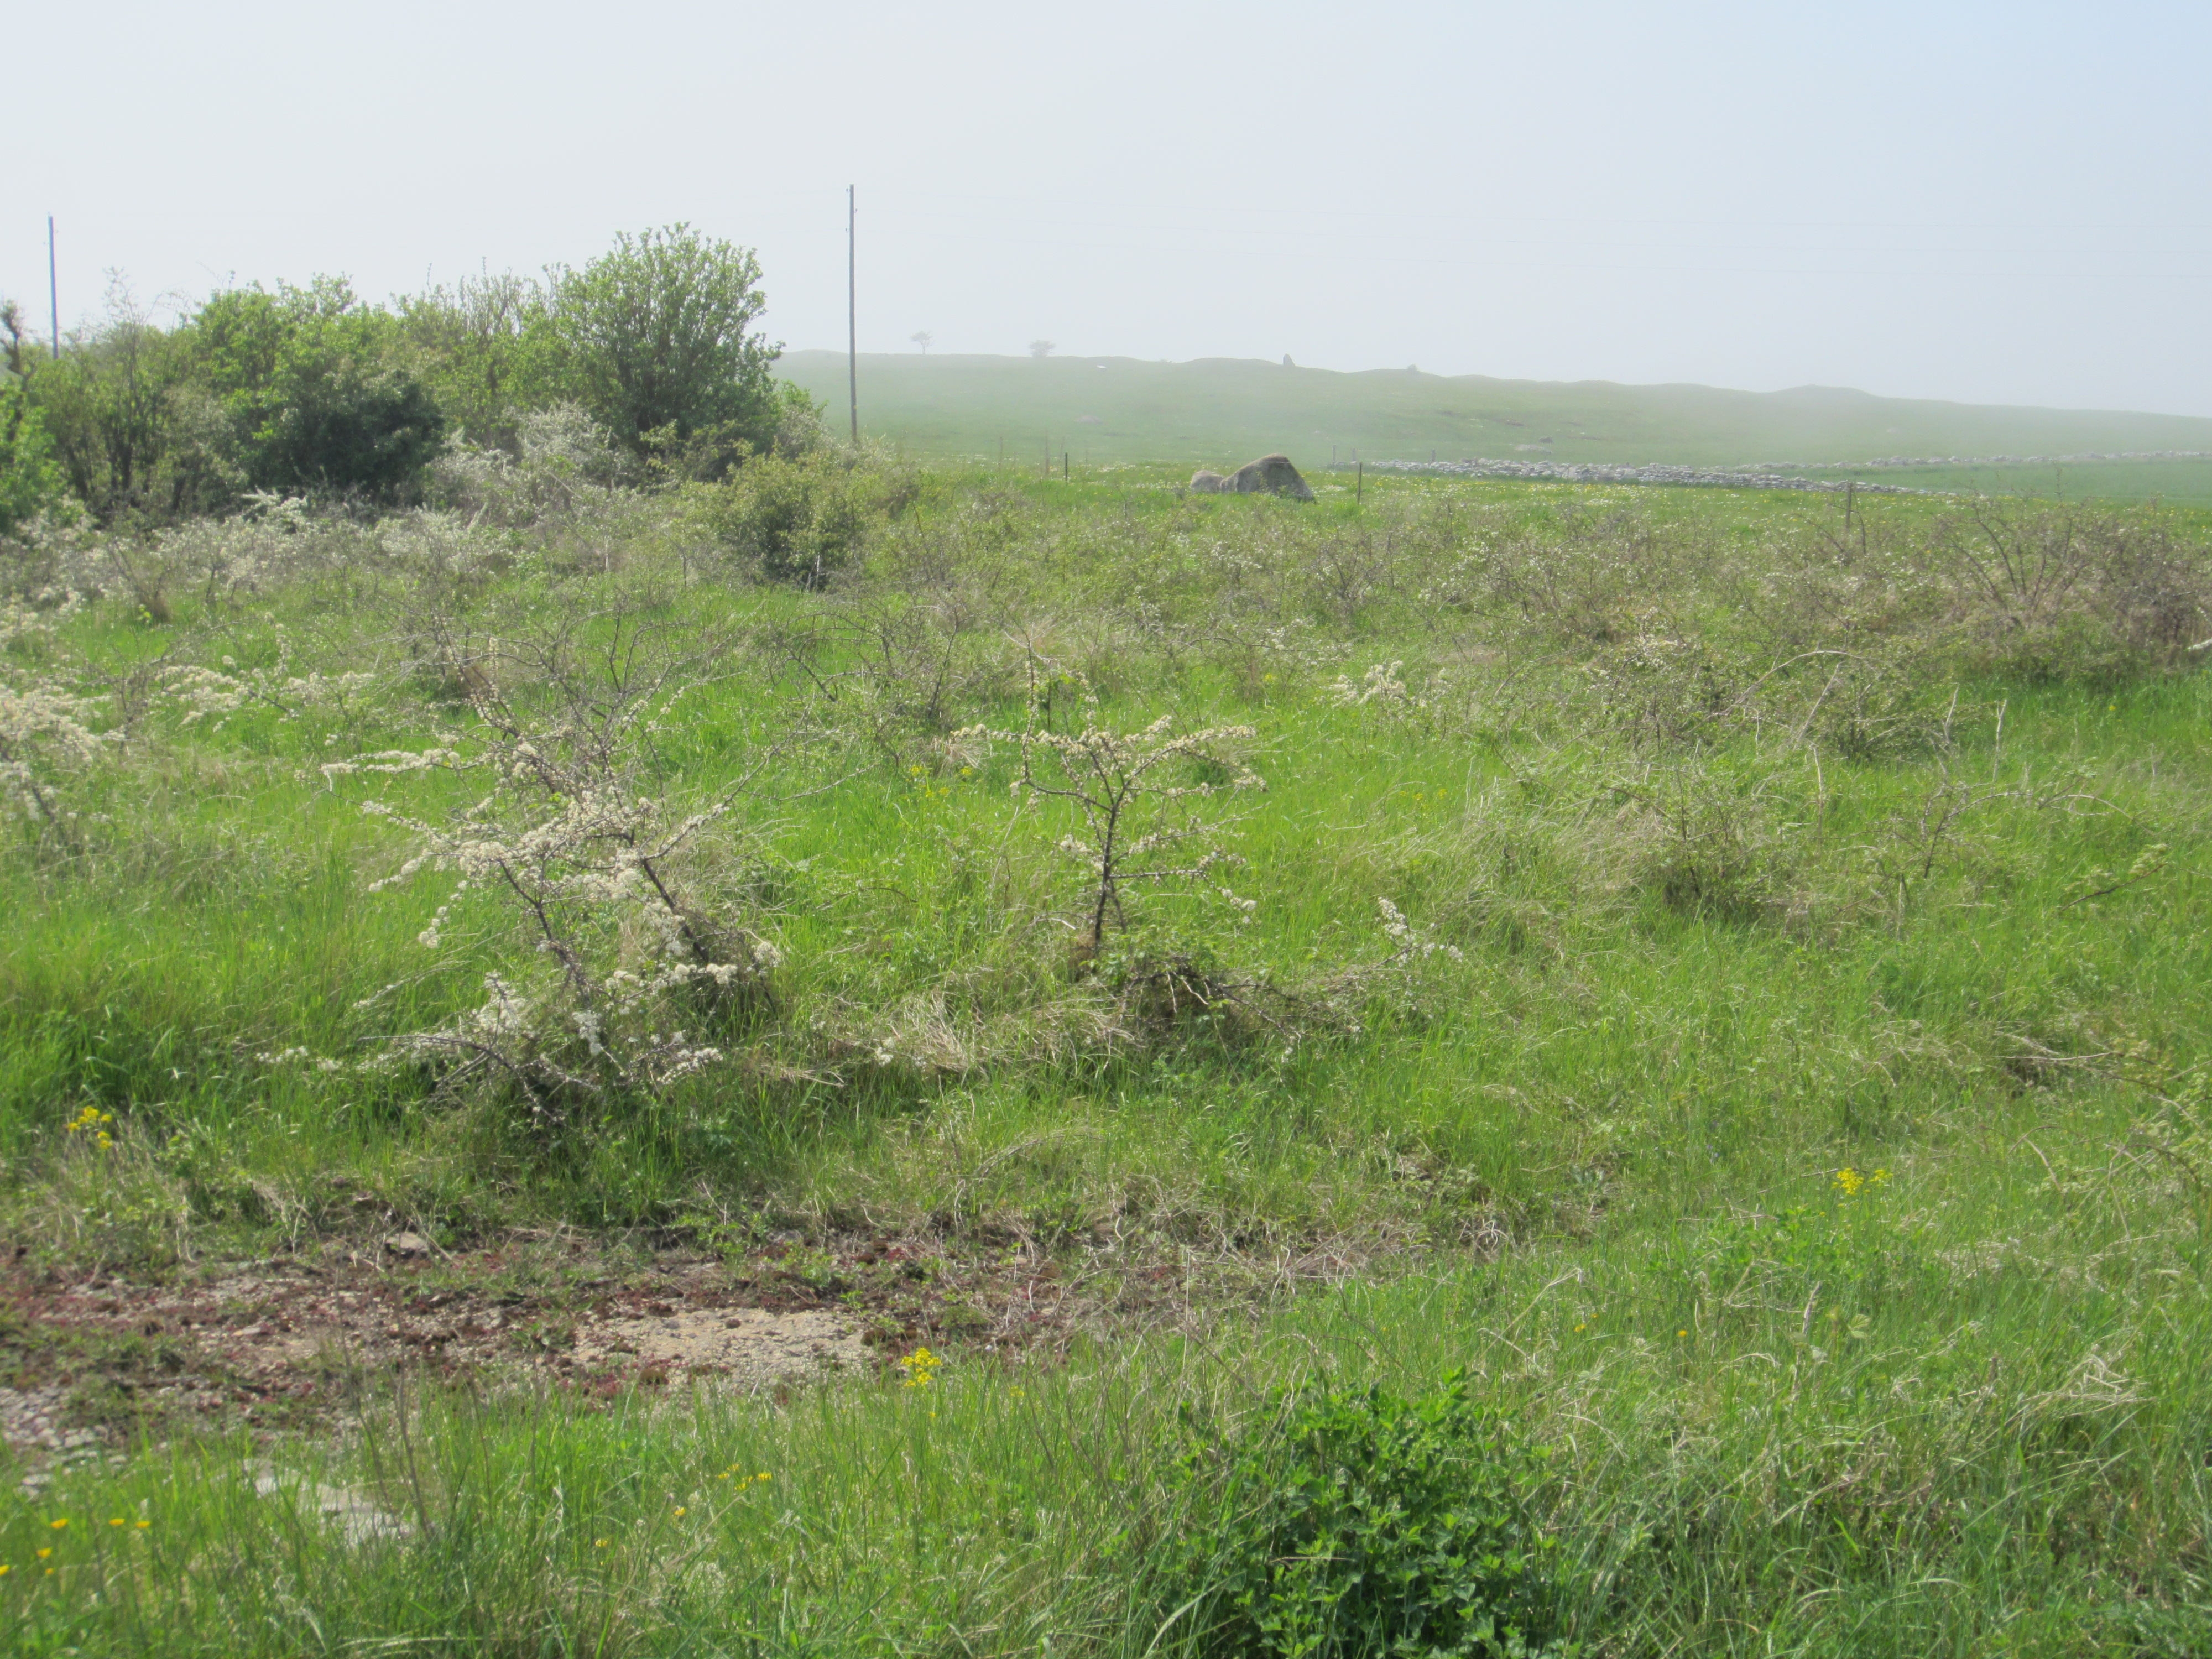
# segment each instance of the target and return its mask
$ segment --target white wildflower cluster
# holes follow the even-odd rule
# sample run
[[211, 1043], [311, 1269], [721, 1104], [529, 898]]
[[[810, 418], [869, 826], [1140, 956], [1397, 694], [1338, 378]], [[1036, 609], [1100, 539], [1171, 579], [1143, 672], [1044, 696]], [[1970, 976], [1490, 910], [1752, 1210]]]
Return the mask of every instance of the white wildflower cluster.
[[[443, 769], [459, 769], [468, 763], [459, 749], [454, 745], [459, 738], [448, 735], [447, 744], [422, 750], [386, 750], [368, 752], [346, 760], [323, 763], [317, 768], [327, 784], [333, 785], [337, 778], [359, 773], [398, 775]], [[373, 884], [371, 890], [377, 890], [397, 878]]]
[[83, 603], [76, 591], [41, 593], [31, 601], [11, 599], [0, 608], [0, 810], [21, 814], [42, 829], [59, 828], [74, 816], [61, 802], [62, 781], [88, 770], [120, 739], [120, 733], [97, 729], [105, 696], [81, 693], [66, 676], [69, 660], [59, 647], [59, 629]]
[[309, 565], [343, 556], [342, 545], [352, 542], [359, 532], [342, 524], [317, 525], [304, 501], [264, 493], [252, 496], [247, 512], [232, 518], [190, 520], [141, 538], [112, 536], [102, 547], [102, 596], [132, 599], [160, 621], [167, 622], [171, 598], [189, 590], [205, 605], [252, 597], [273, 581]]
[[1386, 966], [1411, 966], [1440, 953], [1454, 962], [1464, 959], [1459, 948], [1430, 937], [1436, 931], [1432, 923], [1427, 930], [1416, 930], [1390, 899], [1379, 896], [1376, 898], [1383, 932], [1395, 948]]
[[1263, 660], [1274, 665], [1277, 672], [1287, 672], [1303, 675], [1315, 674], [1345, 654], [1346, 647], [1323, 638], [1316, 623], [1310, 617], [1297, 617], [1283, 624], [1261, 629], [1255, 643]]
[[507, 526], [536, 526], [568, 520], [609, 505], [618, 495], [626, 471], [624, 456], [579, 406], [566, 404], [526, 415], [516, 437], [520, 454], [465, 444], [453, 445], [432, 465], [432, 477], [436, 493], [462, 513], [470, 529], [484, 520]]
[[541, 1115], [616, 1091], [661, 1088], [725, 1059], [724, 1050], [686, 1029], [720, 1008], [763, 993], [781, 955], [758, 933], [715, 919], [679, 891], [675, 869], [688, 848], [728, 813], [725, 800], [681, 815], [641, 787], [631, 750], [667, 712], [641, 698], [605, 720], [527, 727], [504, 702], [480, 702], [486, 732], [422, 752], [387, 752], [324, 768], [326, 778], [438, 769], [487, 775], [489, 791], [448, 823], [430, 823], [373, 799], [362, 810], [405, 832], [414, 844], [405, 861], [371, 890], [392, 890], [428, 872], [452, 872], [459, 878], [418, 938], [426, 948], [440, 948], [459, 908], [477, 896], [523, 921], [543, 967], [487, 975], [485, 1001], [447, 1025], [392, 1040], [384, 1063], [426, 1060], [447, 1066], [447, 1082], [491, 1075], [514, 1083]]
[[1439, 959], [1455, 963], [1464, 960], [1459, 948], [1433, 937], [1435, 927], [1417, 928], [1389, 898], [1379, 895], [1376, 901], [1382, 932], [1390, 946], [1389, 953], [1379, 959], [1349, 965], [1308, 985], [1299, 997], [1305, 1007], [1324, 1012], [1340, 1032], [1355, 1037], [1365, 1029], [1360, 1011], [1377, 997], [1388, 995], [1403, 1010], [1416, 1010], [1422, 970]]
[[272, 1069], [304, 1064], [320, 1073], [328, 1073], [342, 1072], [348, 1069], [344, 1062], [325, 1056], [319, 1056], [308, 1048], [295, 1046], [272, 1052], [262, 1052], [254, 1056], [258, 1063]]
[[1370, 666], [1360, 683], [1355, 684], [1346, 676], [1340, 676], [1328, 690], [1333, 700], [1340, 707], [1370, 708], [1385, 715], [1398, 715], [1425, 710], [1429, 706], [1428, 698], [1410, 690], [1401, 678], [1402, 660], [1395, 660]]
[[422, 511], [386, 520], [376, 528], [377, 551], [386, 560], [406, 571], [449, 579], [471, 577], [513, 561], [513, 555], [493, 533], [479, 529], [472, 520], [464, 520], [448, 513]]
[[277, 629], [277, 662], [267, 668], [242, 668], [232, 656], [222, 657], [220, 669], [192, 665], [175, 665], [161, 672], [158, 689], [184, 711], [183, 723], [189, 726], [213, 717], [210, 730], [221, 730], [230, 716], [247, 708], [268, 708], [289, 720], [314, 710], [333, 709], [344, 713], [349, 703], [377, 683], [377, 675], [360, 672], [326, 675], [313, 671], [304, 676], [291, 674], [292, 647], [289, 635]]
[[67, 816], [56, 794], [56, 777], [88, 769], [119, 734], [95, 731], [92, 724], [102, 699], [76, 696], [35, 679], [13, 684], [0, 678], [0, 804], [43, 826], [57, 825]]
[[41, 654], [55, 640], [60, 629], [84, 606], [83, 596], [73, 589], [52, 588], [27, 598], [12, 597], [0, 602], [0, 650], [29, 647]]

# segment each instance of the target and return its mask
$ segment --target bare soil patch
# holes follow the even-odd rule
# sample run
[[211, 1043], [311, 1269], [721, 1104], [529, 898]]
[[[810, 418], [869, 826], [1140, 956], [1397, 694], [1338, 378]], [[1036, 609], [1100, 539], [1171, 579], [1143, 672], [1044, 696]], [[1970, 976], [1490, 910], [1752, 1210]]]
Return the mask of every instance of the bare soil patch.
[[1055, 1356], [1080, 1334], [1201, 1324], [1301, 1284], [1336, 1279], [1372, 1264], [1374, 1249], [1332, 1245], [1256, 1258], [1156, 1247], [1051, 1253], [1030, 1246], [856, 1235], [819, 1246], [785, 1238], [731, 1258], [587, 1235], [526, 1234], [449, 1251], [412, 1232], [314, 1243], [295, 1255], [191, 1267], [156, 1276], [32, 1271], [21, 1263], [0, 1279], [0, 1438], [33, 1474], [83, 1456], [110, 1455], [142, 1433], [158, 1438], [240, 1426], [272, 1435], [325, 1425], [398, 1373], [467, 1384], [531, 1380], [595, 1395], [688, 1382], [779, 1395], [832, 1376], [863, 1377], [920, 1343], [1001, 1357]]

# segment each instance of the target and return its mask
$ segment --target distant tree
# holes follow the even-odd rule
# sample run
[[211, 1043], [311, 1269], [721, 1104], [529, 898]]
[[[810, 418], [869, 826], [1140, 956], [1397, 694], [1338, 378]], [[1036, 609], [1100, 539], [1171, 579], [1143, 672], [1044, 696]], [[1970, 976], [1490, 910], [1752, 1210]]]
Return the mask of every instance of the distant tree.
[[702, 237], [683, 222], [631, 237], [623, 234], [612, 250], [578, 270], [550, 270], [537, 391], [577, 400], [621, 442], [641, 453], [686, 445], [705, 432], [759, 448], [773, 440], [783, 415], [769, 373], [781, 349], [750, 330], [765, 303], [753, 252]]
[[919, 331], [909, 337], [911, 342], [918, 346], [922, 355], [926, 355], [933, 339], [933, 336], [929, 331]]
[[443, 442], [447, 422], [427, 386], [401, 363], [399, 319], [359, 300], [343, 278], [319, 276], [304, 288], [240, 289], [214, 295], [194, 318], [188, 330], [198, 375], [227, 416], [238, 470], [251, 488], [393, 496], [407, 493]]
[[1056, 349], [1056, 343], [1048, 340], [1039, 339], [1030, 342], [1028, 349], [1033, 358], [1042, 360]]
[[529, 277], [503, 273], [462, 279], [450, 289], [441, 286], [398, 302], [403, 355], [412, 370], [428, 387], [445, 416], [471, 441], [480, 445], [512, 447], [524, 404], [528, 399], [532, 331], [541, 325], [547, 299], [544, 289]]
[[0, 371], [0, 533], [9, 532], [43, 512], [59, 507], [68, 499], [67, 479], [54, 455], [39, 410], [29, 404], [25, 384], [27, 367], [20, 311], [14, 301], [0, 301], [0, 350], [5, 350], [5, 369]]
[[104, 318], [90, 328], [70, 334], [59, 357], [48, 362], [30, 352], [21, 363], [27, 409], [35, 412], [72, 491], [101, 523], [124, 516], [173, 517], [220, 505], [234, 482], [228, 467], [228, 430], [221, 413], [195, 381], [193, 359], [185, 331], [162, 330], [120, 278], [111, 278]]

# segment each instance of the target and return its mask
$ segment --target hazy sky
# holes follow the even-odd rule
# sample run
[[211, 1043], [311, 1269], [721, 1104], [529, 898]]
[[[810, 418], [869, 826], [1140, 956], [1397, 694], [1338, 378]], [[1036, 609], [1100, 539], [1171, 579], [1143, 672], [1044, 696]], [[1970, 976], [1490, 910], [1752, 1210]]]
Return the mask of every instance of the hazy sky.
[[1152, 4], [520, 4], [111, 3], [7, 9], [9, 134], [0, 283], [45, 325], [45, 212], [58, 216], [64, 325], [96, 310], [111, 267], [147, 296], [339, 270], [375, 296], [475, 270], [583, 262], [617, 233], [681, 218], [759, 250], [774, 334], [794, 347], [844, 345], [844, 185], [859, 187], [862, 349], [901, 351], [925, 328], [940, 351], [1017, 352], [1040, 336], [1073, 353], [1294, 357], [1304, 365], [1772, 387], [1824, 382], [1896, 395], [2212, 414], [2212, 5], [2196, 3], [1766, 3]]

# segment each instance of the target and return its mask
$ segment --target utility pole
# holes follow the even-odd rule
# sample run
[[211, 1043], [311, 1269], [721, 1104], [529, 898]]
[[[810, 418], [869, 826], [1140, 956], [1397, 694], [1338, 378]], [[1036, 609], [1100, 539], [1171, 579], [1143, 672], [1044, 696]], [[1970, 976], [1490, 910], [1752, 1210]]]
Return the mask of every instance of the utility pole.
[[857, 322], [855, 225], [856, 213], [854, 187], [848, 184], [848, 398], [851, 413], [851, 440], [856, 448], [859, 441], [857, 401]]
[[55, 222], [52, 215], [48, 216], [49, 239], [50, 314], [52, 329], [51, 340], [51, 356], [58, 362], [59, 352], [58, 281], [56, 255]]

